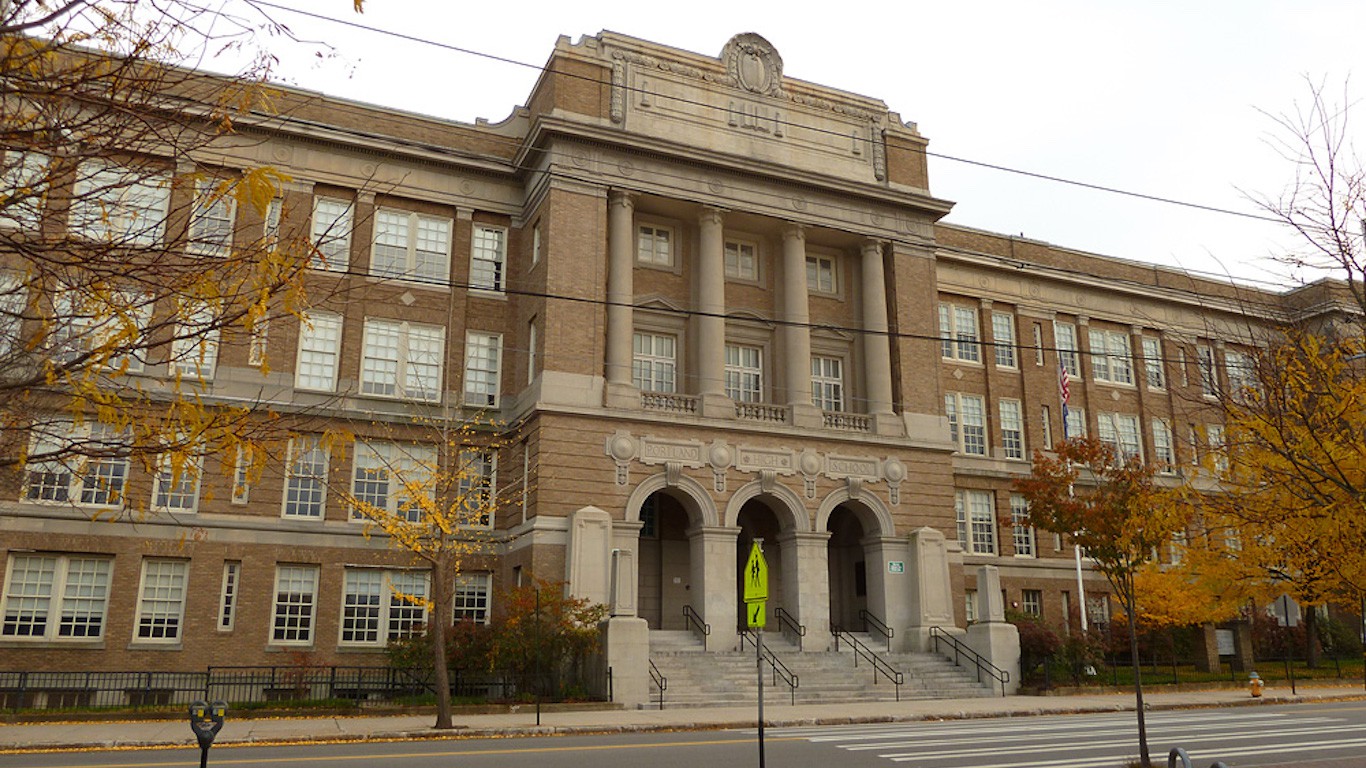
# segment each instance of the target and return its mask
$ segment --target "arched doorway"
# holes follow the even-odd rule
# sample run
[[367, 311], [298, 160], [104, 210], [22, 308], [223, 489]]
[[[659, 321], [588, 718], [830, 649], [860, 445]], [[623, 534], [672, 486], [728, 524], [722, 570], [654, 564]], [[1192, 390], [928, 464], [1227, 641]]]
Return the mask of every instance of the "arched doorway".
[[[783, 529], [779, 517], [769, 503], [760, 496], [746, 501], [741, 508], [737, 517], [737, 524], [740, 529], [737, 540], [736, 573], [740, 572], [748, 558], [754, 541], [762, 538], [762, 547], [768, 567], [768, 597], [766, 608], [769, 626], [773, 624], [774, 612], [783, 605], [783, 566], [782, 547], [778, 536]], [[737, 626], [742, 630], [747, 628], [746, 607], [743, 600], [743, 579], [737, 579]]]
[[830, 534], [827, 559], [829, 572], [830, 621], [833, 626], [846, 630], [861, 630], [863, 621], [859, 613], [868, 608], [868, 594], [867, 563], [863, 542], [865, 532], [859, 517], [844, 504], [832, 511], [826, 527]]
[[641, 528], [638, 547], [638, 612], [652, 630], [681, 630], [687, 628], [683, 616], [683, 606], [690, 604], [691, 586], [691, 556], [690, 543], [686, 533], [690, 526], [690, 516], [683, 502], [666, 489], [651, 493], [643, 502], [640, 510]]

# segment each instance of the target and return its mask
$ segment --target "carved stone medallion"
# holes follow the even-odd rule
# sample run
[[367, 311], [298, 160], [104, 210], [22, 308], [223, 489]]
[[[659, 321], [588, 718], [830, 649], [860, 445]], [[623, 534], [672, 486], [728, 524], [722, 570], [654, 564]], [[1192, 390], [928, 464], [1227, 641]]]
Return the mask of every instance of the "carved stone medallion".
[[723, 49], [721, 57], [725, 64], [727, 73], [740, 87], [752, 93], [763, 95], [777, 95], [781, 94], [782, 74], [782, 60], [772, 45], [762, 37], [753, 33], [743, 33], [731, 38]]

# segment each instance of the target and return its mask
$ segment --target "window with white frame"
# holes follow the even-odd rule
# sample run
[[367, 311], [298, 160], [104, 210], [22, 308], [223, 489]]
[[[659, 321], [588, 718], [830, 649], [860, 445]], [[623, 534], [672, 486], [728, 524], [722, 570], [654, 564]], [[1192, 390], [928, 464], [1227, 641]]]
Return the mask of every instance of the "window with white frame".
[[312, 240], [315, 248], [310, 262], [313, 268], [345, 272], [349, 266], [350, 246], [353, 227], [353, 206], [350, 201], [325, 197], [315, 197], [312, 218]]
[[1143, 336], [1141, 341], [1143, 354], [1146, 383], [1150, 389], [1164, 389], [1166, 385], [1166, 379], [1160, 339], [1152, 336]]
[[756, 403], [763, 401], [762, 351], [759, 347], [735, 344], [725, 344], [725, 380], [724, 385], [726, 395], [737, 402]]
[[153, 299], [145, 294], [126, 291], [93, 292], [62, 288], [53, 297], [53, 328], [51, 334], [51, 353], [58, 362], [66, 363], [79, 359], [114, 371], [138, 373], [145, 369], [144, 337], [151, 315]]
[[1044, 445], [1046, 449], [1050, 449], [1054, 446], [1051, 418], [1051, 410], [1049, 406], [1043, 405], [1040, 410], [1041, 431], [1043, 435]]
[[46, 641], [63, 640], [93, 640], [101, 638], [105, 624], [112, 566], [112, 558], [71, 554], [12, 553], [8, 557], [3, 605], [0, 609], [0, 637], [10, 640]]
[[193, 513], [197, 511], [202, 470], [202, 455], [175, 459], [168, 457], [163, 458], [154, 479], [153, 496], [153, 506], [157, 509], [181, 513]]
[[1011, 399], [1003, 399], [999, 401], [1000, 419], [1000, 425], [1003, 454], [1005, 458], [1014, 459], [1025, 459], [1025, 454], [1022, 409], [1020, 401]]
[[148, 246], [160, 243], [163, 238], [170, 197], [170, 177], [166, 173], [146, 168], [123, 167], [103, 160], [87, 160], [81, 164], [73, 189], [68, 216], [68, 228], [73, 235], [97, 241], [126, 246]]
[[751, 281], [758, 279], [758, 269], [757, 246], [750, 242], [726, 240], [724, 248], [724, 266], [726, 278]]
[[1168, 558], [1170, 563], [1174, 565], [1178, 565], [1184, 562], [1187, 548], [1187, 533], [1183, 530], [1174, 531], [1168, 546]]
[[955, 444], [959, 452], [969, 455], [987, 456], [984, 400], [980, 396], [957, 393], [945, 393], [945, 410], [949, 422], [951, 439]]
[[1042, 607], [1043, 599], [1041, 590], [1026, 589], [1022, 590], [1021, 605], [1022, 612], [1037, 617], [1042, 617]]
[[838, 293], [839, 287], [837, 273], [837, 263], [834, 257], [808, 254], [805, 259], [807, 272], [807, 285], [810, 292], [830, 294]]
[[1087, 423], [1085, 409], [1069, 406], [1066, 410], [1065, 427], [1065, 439], [1073, 439], [1087, 436]]
[[181, 376], [189, 376], [203, 380], [212, 379], [215, 370], [219, 344], [219, 329], [215, 326], [217, 320], [212, 308], [200, 305], [181, 307], [170, 348], [170, 374]]
[[388, 571], [377, 569], [348, 567], [345, 572], [339, 644], [344, 645], [383, 646], [391, 642], [421, 635], [426, 622], [425, 604], [428, 592], [428, 573], [424, 571]]
[[188, 229], [188, 250], [192, 253], [203, 255], [224, 257], [229, 255], [232, 249], [235, 217], [235, 201], [232, 196], [229, 182], [217, 182], [207, 179], [201, 179], [196, 182], [194, 203]]
[[539, 220], [532, 226], [532, 236], [531, 265], [534, 266], [540, 262], [543, 247], [541, 223]]
[[325, 312], [309, 312], [300, 319], [299, 341], [295, 375], [295, 386], [299, 389], [321, 391], [335, 391], [337, 384], [338, 363], [340, 352], [342, 325], [342, 315]]
[[354, 462], [351, 493], [355, 503], [351, 511], [351, 520], [361, 520], [384, 516], [397, 517], [410, 522], [420, 522], [424, 509], [429, 508], [435, 497], [434, 479], [437, 468], [437, 452], [434, 446], [371, 441], [356, 441], [354, 453]]
[[1257, 389], [1257, 382], [1254, 358], [1250, 355], [1237, 350], [1226, 349], [1224, 353], [1224, 361], [1231, 395], [1237, 398], [1242, 398], [1248, 392]]
[[674, 262], [673, 251], [673, 233], [669, 228], [648, 224], [642, 224], [638, 226], [637, 237], [637, 261], [642, 264], [657, 266], [672, 266]]
[[992, 325], [995, 363], [997, 367], [1006, 368], [1017, 368], [1015, 324], [1015, 316], [1007, 312], [992, 312]]
[[507, 241], [507, 229], [482, 225], [475, 225], [473, 233], [471, 256], [470, 287], [474, 288], [500, 292], [504, 290]]
[[1032, 322], [1032, 332], [1034, 347], [1035, 362], [1036, 366], [1044, 366], [1044, 353], [1042, 324], [1038, 322]]
[[1229, 471], [1229, 460], [1224, 437], [1224, 429], [1222, 425], [1211, 424], [1206, 427], [1207, 442], [1208, 450], [1213, 459], [1215, 470], [1221, 473]]
[[479, 332], [468, 332], [466, 336], [464, 386], [464, 405], [481, 408], [497, 406], [499, 401], [500, 377], [502, 354], [502, 335]]
[[0, 271], [0, 355], [7, 355], [15, 350], [24, 348], [21, 338], [24, 316], [28, 303], [28, 295], [27, 286], [18, 276]]
[[843, 362], [841, 358], [829, 356], [812, 356], [811, 361], [811, 384], [813, 405], [824, 411], [841, 412], [846, 408], [844, 393]]
[[49, 186], [51, 160], [49, 156], [39, 152], [8, 150], [3, 153], [3, 167], [0, 171], [0, 188], [6, 190], [6, 199], [0, 208], [0, 225], [33, 230], [40, 224], [44, 210]]
[[285, 645], [312, 645], [316, 615], [316, 608], [319, 568], [315, 565], [276, 565], [271, 643]]
[[315, 437], [299, 437], [291, 439], [288, 450], [282, 516], [288, 518], [322, 519], [324, 515], [329, 457], [328, 449]]
[[254, 319], [250, 323], [247, 361], [249, 366], [260, 367], [266, 364], [269, 329], [269, 317], [262, 316]]
[[938, 305], [938, 315], [942, 358], [973, 362], [980, 361], [978, 318], [977, 312], [974, 308], [942, 303]]
[[955, 497], [955, 506], [958, 536], [965, 552], [969, 554], [992, 555], [996, 553], [996, 524], [993, 493], [987, 491], [957, 490]]
[[527, 353], [527, 376], [526, 383], [529, 385], [533, 383], [538, 372], [538, 337], [537, 318], [533, 316], [527, 323], [528, 348]]
[[1081, 377], [1077, 342], [1076, 327], [1073, 323], [1059, 322], [1054, 322], [1054, 341], [1062, 368], [1074, 379]]
[[474, 528], [493, 528], [496, 505], [496, 453], [488, 449], [461, 449], [458, 455], [459, 465], [457, 469], [458, 479], [457, 488], [462, 526]]
[[230, 496], [231, 503], [235, 505], [246, 505], [249, 501], [250, 487], [253, 480], [259, 471], [256, 465], [257, 457], [256, 448], [250, 444], [241, 444], [237, 446], [234, 464], [233, 483]]
[[135, 626], [134, 640], [139, 641], [172, 643], [181, 641], [188, 574], [188, 562], [183, 560], [147, 559], [142, 562], [141, 582]]
[[1090, 329], [1089, 338], [1093, 376], [1095, 380], [1117, 384], [1133, 384], [1133, 375], [1129, 335], [1121, 332]]
[[1173, 433], [1170, 424], [1166, 419], [1157, 418], [1152, 420], [1152, 425], [1155, 459], [1158, 463], [1160, 472], [1171, 472], [1176, 464], [1174, 449]]
[[470, 621], [478, 623], [487, 623], [490, 615], [491, 577], [490, 573], [465, 573], [457, 577], [454, 596], [454, 621]]
[[110, 426], [88, 421], [79, 426], [68, 420], [43, 420], [31, 427], [29, 461], [25, 468], [24, 500], [35, 502], [80, 504], [84, 506], [117, 507], [123, 505], [129, 474], [129, 434]]
[[1200, 462], [1200, 450], [1198, 430], [1194, 423], [1189, 423], [1187, 431], [1187, 440], [1190, 452], [1190, 464], [1199, 466]]
[[1111, 447], [1120, 462], [1142, 457], [1139, 419], [1138, 415], [1099, 412], [1097, 416], [1098, 426], [1097, 438]]
[[263, 245], [268, 248], [274, 248], [278, 242], [283, 213], [283, 199], [276, 197], [269, 200], [263, 220], [262, 239]]
[[965, 619], [968, 624], [975, 623], [978, 619], [978, 609], [977, 590], [965, 590]]
[[635, 332], [633, 336], [633, 363], [632, 374], [633, 384], [642, 391], [672, 393], [676, 391], [676, 338], [670, 335], [644, 332]]
[[1218, 382], [1213, 349], [1207, 345], [1200, 345], [1197, 349], [1197, 360], [1199, 369], [1201, 389], [1203, 395], [1207, 397], [1215, 397], [1218, 393]]
[[449, 276], [452, 223], [451, 218], [381, 208], [376, 211], [374, 219], [374, 242], [371, 261], [371, 273], [378, 276], [391, 277], [405, 277], [445, 284]]
[[1024, 495], [1012, 493], [1010, 499], [1012, 530], [1012, 537], [1015, 557], [1035, 557], [1037, 553], [1036, 533], [1034, 528], [1029, 525], [1029, 516], [1028, 503]]
[[366, 317], [364, 321], [360, 384], [362, 394], [435, 402], [440, 400], [445, 327]]
[[217, 627], [218, 631], [227, 632], [234, 628], [238, 594], [240, 589], [241, 561], [225, 561], [222, 577]]

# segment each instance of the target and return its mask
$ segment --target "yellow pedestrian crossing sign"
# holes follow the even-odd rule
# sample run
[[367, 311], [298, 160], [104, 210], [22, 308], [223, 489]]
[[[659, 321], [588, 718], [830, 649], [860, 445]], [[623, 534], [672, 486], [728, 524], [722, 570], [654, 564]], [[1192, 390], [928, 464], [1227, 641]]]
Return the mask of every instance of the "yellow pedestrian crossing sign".
[[743, 599], [745, 603], [757, 603], [766, 601], [769, 595], [768, 586], [768, 566], [759, 542], [756, 541], [753, 545], [742, 574], [743, 584]]
[[766, 601], [759, 601], [755, 602], [746, 602], [745, 606], [748, 628], [753, 629], [763, 629], [766, 625]]

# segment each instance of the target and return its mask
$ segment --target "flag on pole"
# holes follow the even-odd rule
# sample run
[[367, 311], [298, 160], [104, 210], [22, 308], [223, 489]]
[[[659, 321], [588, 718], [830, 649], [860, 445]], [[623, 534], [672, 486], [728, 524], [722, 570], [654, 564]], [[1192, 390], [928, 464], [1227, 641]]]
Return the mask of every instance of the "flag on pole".
[[1068, 438], [1068, 407], [1070, 396], [1070, 378], [1062, 355], [1059, 353], [1059, 392], [1061, 405], [1062, 423], [1062, 434], [1065, 442]]

